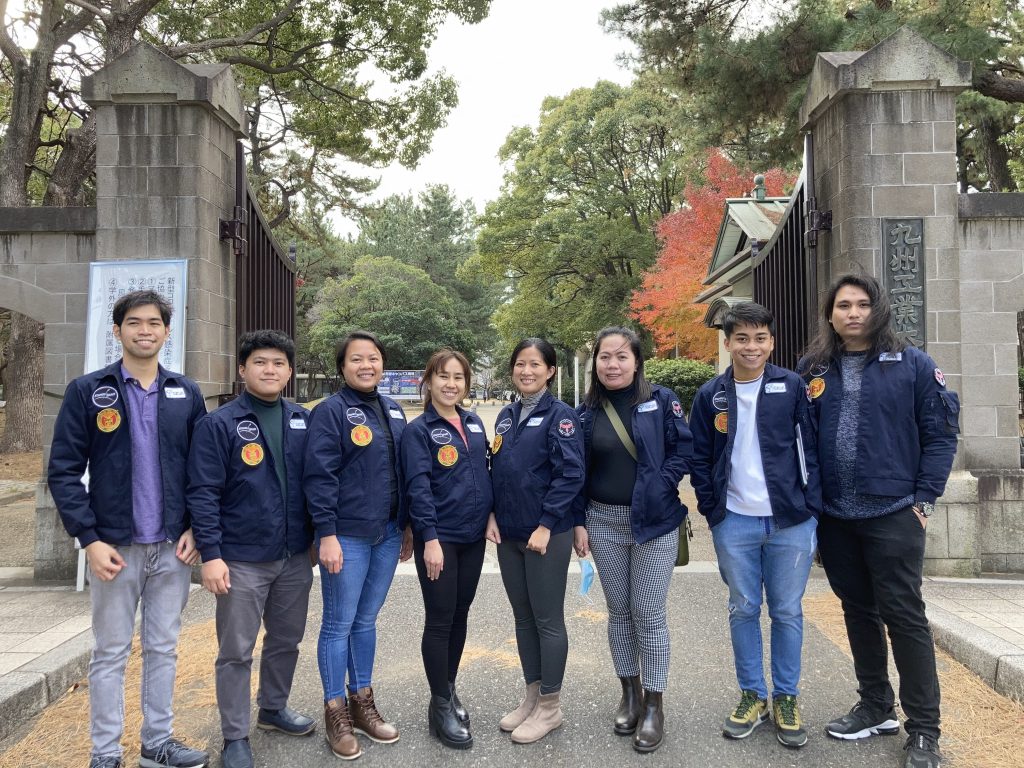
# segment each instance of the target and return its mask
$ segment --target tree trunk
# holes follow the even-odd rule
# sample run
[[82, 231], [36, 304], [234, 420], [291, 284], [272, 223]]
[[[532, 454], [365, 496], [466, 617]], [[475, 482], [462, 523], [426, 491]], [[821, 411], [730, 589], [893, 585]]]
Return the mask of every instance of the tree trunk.
[[5, 409], [6, 421], [3, 436], [0, 440], [0, 453], [32, 451], [41, 449], [41, 437], [44, 357], [43, 352], [44, 326], [28, 316], [11, 312], [10, 364], [5, 373]]
[[997, 120], [990, 118], [983, 118], [977, 128], [981, 153], [989, 181], [989, 190], [995, 192], [1013, 191], [1017, 188], [1012, 179], [1009, 169], [1009, 153], [1000, 140], [1006, 129]]

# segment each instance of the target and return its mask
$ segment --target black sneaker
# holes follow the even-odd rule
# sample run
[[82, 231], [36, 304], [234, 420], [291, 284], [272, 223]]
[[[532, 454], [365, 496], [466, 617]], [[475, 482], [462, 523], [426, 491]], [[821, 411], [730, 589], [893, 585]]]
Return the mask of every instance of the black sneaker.
[[941, 764], [941, 757], [936, 739], [930, 735], [919, 733], [910, 735], [904, 747], [906, 754], [903, 764], [904, 768], [938, 768]]
[[895, 712], [892, 708], [881, 714], [862, 702], [857, 702], [849, 713], [830, 722], [826, 727], [826, 734], [834, 738], [848, 740], [855, 740], [869, 737], [875, 735], [893, 735], [899, 732], [899, 724]]
[[148, 749], [143, 745], [139, 762], [140, 768], [204, 768], [207, 764], [209, 757], [208, 753], [188, 747], [178, 740], [171, 738], [154, 748]]

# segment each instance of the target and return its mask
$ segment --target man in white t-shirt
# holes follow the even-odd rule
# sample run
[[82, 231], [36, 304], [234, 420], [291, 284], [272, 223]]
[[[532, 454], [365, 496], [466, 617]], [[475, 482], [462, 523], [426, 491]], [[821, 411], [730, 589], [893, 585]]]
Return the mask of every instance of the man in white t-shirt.
[[[725, 344], [733, 363], [725, 372], [702, 386], [695, 399], [689, 420], [695, 441], [691, 477], [700, 513], [706, 517], [711, 528], [721, 575], [729, 589], [729, 623], [741, 700], [726, 720], [722, 735], [734, 739], [744, 739], [772, 714], [780, 744], [799, 749], [808, 741], [797, 702], [803, 631], [801, 603], [816, 543], [815, 532], [822, 501], [814, 433], [804, 381], [796, 373], [767, 363], [774, 348], [775, 323], [770, 311], [757, 303], [745, 302], [735, 306], [723, 317]], [[766, 597], [771, 624], [771, 706], [763, 668], [760, 618], [762, 594]]]

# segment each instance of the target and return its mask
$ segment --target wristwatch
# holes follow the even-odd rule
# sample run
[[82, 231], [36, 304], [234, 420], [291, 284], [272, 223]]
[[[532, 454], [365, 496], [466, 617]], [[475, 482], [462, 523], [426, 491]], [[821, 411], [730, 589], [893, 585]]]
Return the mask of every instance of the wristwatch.
[[920, 515], [923, 517], [928, 518], [934, 513], [934, 504], [927, 502], [919, 502], [913, 505], [913, 509]]

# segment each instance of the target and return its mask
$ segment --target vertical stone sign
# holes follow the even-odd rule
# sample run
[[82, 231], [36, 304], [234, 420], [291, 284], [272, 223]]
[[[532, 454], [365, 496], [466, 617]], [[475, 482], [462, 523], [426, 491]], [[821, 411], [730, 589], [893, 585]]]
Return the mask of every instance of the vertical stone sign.
[[904, 343], [921, 348], [925, 346], [926, 331], [925, 324], [925, 290], [923, 224], [922, 218], [901, 218], [897, 219], [882, 219], [882, 248], [884, 268], [883, 284], [890, 300], [897, 335]]

